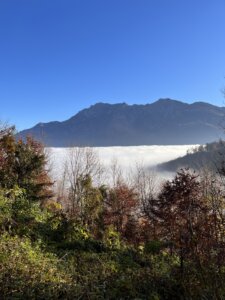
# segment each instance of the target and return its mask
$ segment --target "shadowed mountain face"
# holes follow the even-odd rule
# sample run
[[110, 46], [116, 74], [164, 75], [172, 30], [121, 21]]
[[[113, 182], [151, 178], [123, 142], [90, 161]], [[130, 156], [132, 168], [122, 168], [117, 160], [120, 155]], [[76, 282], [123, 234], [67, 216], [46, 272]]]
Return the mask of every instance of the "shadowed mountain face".
[[198, 102], [191, 104], [183, 103], [179, 101], [167, 99], [161, 99], [151, 104], [141, 105], [114, 104], [98, 103], [87, 109], [81, 111], [66, 121], [58, 122], [40, 123], [30, 129], [21, 131], [18, 136], [25, 138], [28, 134], [48, 146], [57, 147], [65, 147], [74, 145], [85, 146], [119, 146], [142, 145], [152, 145], [156, 144], [160, 145], [199, 144], [209, 142], [219, 138], [223, 133], [222, 129], [225, 112], [225, 108], [218, 107], [202, 102]]

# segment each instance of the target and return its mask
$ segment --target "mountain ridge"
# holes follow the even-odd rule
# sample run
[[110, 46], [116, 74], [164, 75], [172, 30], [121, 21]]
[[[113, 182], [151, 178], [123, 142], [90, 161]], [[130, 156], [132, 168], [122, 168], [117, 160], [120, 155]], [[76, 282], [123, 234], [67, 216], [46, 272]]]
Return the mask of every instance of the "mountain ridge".
[[134, 104], [130, 105], [125, 103], [112, 104], [100, 102], [82, 110], [68, 119], [62, 122], [56, 121], [45, 123], [38, 123], [33, 127], [20, 132], [16, 135], [24, 139], [27, 135], [31, 135], [36, 139], [42, 141], [47, 146], [62, 147], [66, 147], [74, 145], [85, 146], [119, 146], [152, 145], [156, 144], [160, 145], [173, 144], [199, 144], [209, 142], [219, 138], [221, 134], [221, 127], [225, 113], [225, 108], [216, 106], [205, 102], [195, 102], [190, 104], [167, 98], [162, 98], [152, 103], [142, 104]]

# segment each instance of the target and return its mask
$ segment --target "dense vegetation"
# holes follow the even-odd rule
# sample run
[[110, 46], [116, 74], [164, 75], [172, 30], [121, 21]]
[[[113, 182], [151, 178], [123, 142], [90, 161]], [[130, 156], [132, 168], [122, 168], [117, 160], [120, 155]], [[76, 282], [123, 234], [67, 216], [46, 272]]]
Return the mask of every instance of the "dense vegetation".
[[151, 180], [143, 169], [139, 171], [133, 183], [126, 183], [114, 167], [114, 181], [110, 187], [97, 182], [100, 172], [99, 165], [90, 149], [80, 149], [72, 153], [69, 162], [66, 166], [64, 179], [55, 193], [46, 168], [46, 157], [42, 146], [30, 138], [25, 142], [14, 138], [14, 129], [4, 128], [0, 134], [0, 289], [0, 299], [180, 299], [225, 299], [225, 281], [225, 242], [224, 185], [208, 173], [201, 177], [182, 169], [172, 181], [165, 182], [157, 194], [151, 189]]

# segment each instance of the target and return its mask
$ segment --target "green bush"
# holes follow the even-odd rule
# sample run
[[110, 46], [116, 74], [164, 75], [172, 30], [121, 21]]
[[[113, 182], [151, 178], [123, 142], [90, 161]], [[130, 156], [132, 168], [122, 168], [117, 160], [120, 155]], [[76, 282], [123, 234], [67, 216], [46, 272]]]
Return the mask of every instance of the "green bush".
[[43, 251], [38, 244], [32, 245], [28, 238], [21, 238], [17, 236], [12, 237], [7, 234], [1, 235], [0, 244], [0, 293], [3, 299], [22, 299], [26, 298], [33, 299], [57, 299], [63, 291], [68, 289], [68, 294], [72, 283], [71, 276], [64, 270], [62, 265], [55, 255]]

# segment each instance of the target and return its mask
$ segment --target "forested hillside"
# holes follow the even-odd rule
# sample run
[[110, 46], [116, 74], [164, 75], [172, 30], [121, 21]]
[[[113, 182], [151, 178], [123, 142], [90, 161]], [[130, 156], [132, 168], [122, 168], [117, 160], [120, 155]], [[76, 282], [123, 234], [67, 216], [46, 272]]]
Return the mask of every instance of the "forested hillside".
[[185, 156], [166, 162], [158, 165], [158, 169], [164, 171], [175, 172], [181, 168], [190, 168], [194, 170], [200, 170], [204, 168], [215, 172], [219, 173], [223, 167], [225, 163], [225, 141], [219, 140], [218, 142], [208, 143], [205, 145], [201, 145], [189, 150]]
[[[213, 174], [208, 173], [203, 176], [182, 169], [172, 180], [165, 182], [158, 193], [154, 190], [153, 179], [146, 169], [138, 168], [132, 181], [125, 181], [116, 165], [113, 166], [113, 180], [111, 186], [106, 186], [101, 178], [101, 165], [92, 149], [88, 148], [71, 149], [71, 155], [63, 176], [57, 186], [52, 182], [46, 166], [47, 158], [42, 145], [30, 138], [25, 141], [15, 139], [14, 128], [2, 128], [0, 135], [0, 299], [189, 299], [225, 299], [225, 241], [224, 188], [223, 181], [215, 178]], [[225, 174], [221, 169], [221, 180]]]

